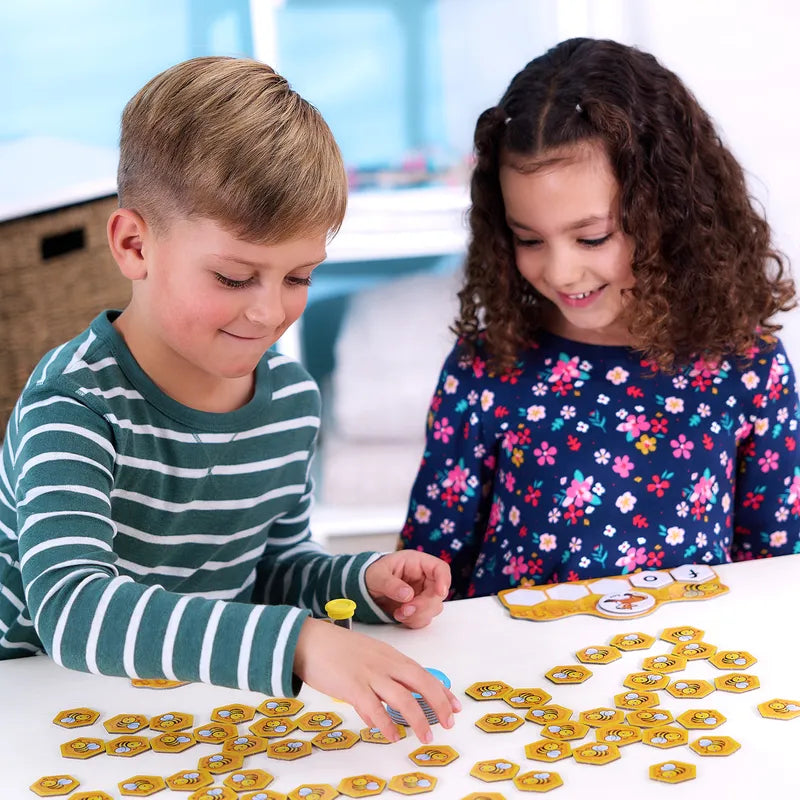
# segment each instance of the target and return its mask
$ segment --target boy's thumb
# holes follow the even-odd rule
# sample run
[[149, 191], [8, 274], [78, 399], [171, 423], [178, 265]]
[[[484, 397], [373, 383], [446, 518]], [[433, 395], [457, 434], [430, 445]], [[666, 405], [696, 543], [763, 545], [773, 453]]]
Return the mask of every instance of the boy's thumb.
[[397, 602], [403, 603], [408, 602], [414, 598], [414, 589], [403, 581], [398, 578], [392, 577], [385, 588], [386, 595]]

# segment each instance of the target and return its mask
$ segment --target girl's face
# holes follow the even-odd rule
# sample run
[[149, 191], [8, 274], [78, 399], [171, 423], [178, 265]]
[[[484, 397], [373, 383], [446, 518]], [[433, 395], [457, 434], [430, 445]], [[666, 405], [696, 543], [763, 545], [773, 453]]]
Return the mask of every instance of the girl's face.
[[631, 339], [623, 319], [623, 312], [626, 302], [625, 291], [635, 285], [632, 270], [633, 240], [619, 229], [619, 187], [604, 149], [599, 144], [585, 143], [573, 147], [548, 151], [533, 159], [506, 154], [501, 163], [499, 176], [508, 224], [513, 234], [516, 263], [521, 274], [547, 302], [546, 325], [555, 334], [577, 341], [595, 344], [629, 345]]

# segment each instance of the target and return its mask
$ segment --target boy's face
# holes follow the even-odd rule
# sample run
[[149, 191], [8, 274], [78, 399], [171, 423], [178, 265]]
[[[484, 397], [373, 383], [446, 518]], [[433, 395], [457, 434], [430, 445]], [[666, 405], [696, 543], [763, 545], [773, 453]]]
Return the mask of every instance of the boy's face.
[[170, 223], [169, 229], [156, 235], [150, 228], [143, 238], [141, 252], [145, 270], [144, 278], [135, 281], [132, 305], [126, 312], [129, 320], [120, 327], [137, 360], [163, 390], [186, 404], [192, 382], [198, 391], [207, 391], [225, 383], [225, 379], [239, 379], [251, 376], [262, 356], [298, 318], [305, 308], [312, 270], [325, 258], [326, 235], [322, 233], [269, 246], [242, 241], [209, 219], [179, 219]]

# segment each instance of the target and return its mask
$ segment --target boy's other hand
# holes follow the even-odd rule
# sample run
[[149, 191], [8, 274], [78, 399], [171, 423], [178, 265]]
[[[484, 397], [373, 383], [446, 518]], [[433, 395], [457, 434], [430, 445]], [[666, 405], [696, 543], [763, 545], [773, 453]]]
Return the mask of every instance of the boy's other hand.
[[402, 550], [382, 556], [367, 568], [365, 579], [367, 590], [382, 610], [399, 622], [411, 628], [420, 628], [429, 624], [433, 617], [440, 613], [449, 590], [451, 579], [450, 567], [446, 562], [432, 555], [414, 550]]
[[302, 624], [295, 653], [294, 673], [305, 682], [319, 691], [350, 703], [369, 727], [379, 728], [387, 739], [393, 742], [400, 738], [383, 702], [400, 712], [421, 742], [428, 744], [432, 741], [432, 732], [421, 707], [411, 693], [415, 691], [423, 696], [445, 729], [454, 725], [453, 712], [462, 710], [460, 702], [442, 683], [417, 663], [389, 645], [356, 631], [351, 631], [319, 619], [309, 618]]

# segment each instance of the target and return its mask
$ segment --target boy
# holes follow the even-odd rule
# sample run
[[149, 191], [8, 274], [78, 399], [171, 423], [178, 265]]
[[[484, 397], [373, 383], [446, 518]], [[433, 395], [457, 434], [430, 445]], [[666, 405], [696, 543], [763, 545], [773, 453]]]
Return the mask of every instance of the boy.
[[120, 205], [107, 222], [109, 245], [121, 272], [132, 281], [132, 299], [123, 312], [103, 311], [84, 333], [45, 356], [29, 379], [7, 426], [0, 481], [0, 659], [46, 651], [59, 665], [95, 673], [201, 681], [282, 696], [298, 692], [301, 680], [351, 703], [366, 722], [397, 738], [381, 700], [402, 712], [422, 741], [430, 741], [430, 728], [410, 689], [421, 691], [447, 728], [460, 704], [433, 676], [389, 646], [310, 616], [335, 596], [353, 597], [362, 621], [397, 621], [420, 628], [439, 612], [449, 586], [449, 567], [438, 559], [415, 552], [331, 557], [311, 541], [308, 526], [311, 497], [310, 463], [319, 425], [319, 393], [301, 366], [269, 349], [303, 311], [313, 270], [325, 257], [326, 238], [338, 229], [345, 211], [347, 185], [340, 153], [321, 115], [267, 65], [247, 59], [198, 58], [176, 66], [153, 78], [126, 106], [122, 119], [118, 181]]

